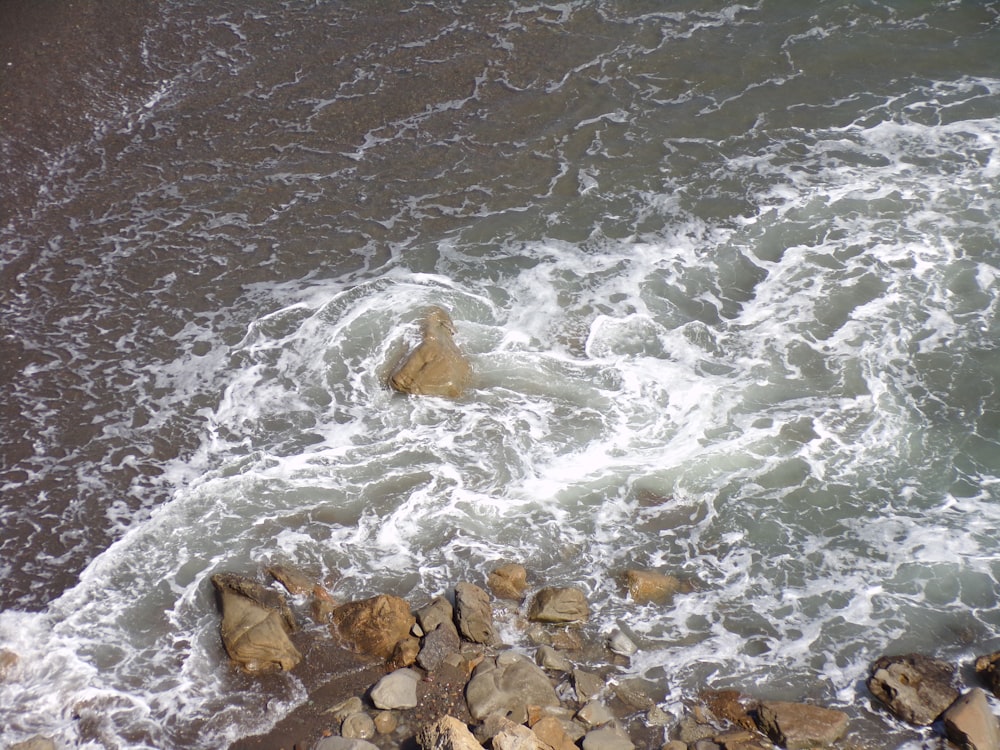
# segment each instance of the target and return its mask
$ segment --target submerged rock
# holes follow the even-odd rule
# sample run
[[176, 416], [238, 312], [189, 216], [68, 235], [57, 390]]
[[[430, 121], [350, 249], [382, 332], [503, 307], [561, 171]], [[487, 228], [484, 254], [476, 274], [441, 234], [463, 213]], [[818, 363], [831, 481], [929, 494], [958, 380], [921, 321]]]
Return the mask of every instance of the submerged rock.
[[446, 311], [439, 307], [431, 307], [422, 324], [422, 341], [397, 367], [390, 376], [389, 383], [396, 390], [408, 394], [438, 396], [456, 398], [467, 388], [471, 379], [471, 366], [454, 341], [453, 336], [456, 331], [453, 321]]
[[218, 593], [222, 612], [221, 635], [226, 652], [234, 663], [248, 672], [255, 672], [293, 669], [301, 660], [301, 655], [287, 635], [297, 629], [294, 618], [283, 597], [278, 593], [250, 579], [232, 573], [221, 573], [211, 576], [212, 583]]
[[512, 563], [499, 566], [490, 573], [487, 583], [494, 596], [503, 599], [521, 600], [527, 588], [527, 572], [523, 565]]
[[951, 741], [964, 750], [1000, 750], [1000, 727], [995, 716], [991, 711], [984, 692], [980, 688], [975, 688], [958, 698], [942, 715], [946, 735]]
[[628, 569], [625, 574], [626, 582], [629, 594], [633, 600], [640, 603], [651, 602], [661, 603], [668, 602], [675, 594], [682, 590], [683, 586], [680, 580], [674, 576], [653, 571], [638, 569]]
[[397, 643], [407, 637], [414, 623], [414, 618], [406, 601], [398, 597], [383, 594], [369, 599], [348, 603], [334, 609], [332, 613], [333, 625], [342, 637], [351, 644], [355, 650], [383, 658], [387, 658], [392, 655]]
[[959, 697], [959, 691], [954, 687], [955, 669], [951, 664], [919, 654], [910, 654], [896, 657], [882, 657], [873, 663], [867, 685], [872, 694], [900, 719], [919, 726], [929, 725]]
[[581, 589], [574, 587], [549, 587], [539, 590], [532, 601], [528, 614], [529, 620], [556, 624], [583, 621], [587, 620], [589, 616], [589, 607], [584, 593]]
[[757, 716], [760, 729], [776, 743], [785, 747], [789, 750], [805, 750], [809, 748], [829, 746], [844, 736], [847, 730], [848, 718], [844, 712], [808, 704], [774, 701], [760, 703]]

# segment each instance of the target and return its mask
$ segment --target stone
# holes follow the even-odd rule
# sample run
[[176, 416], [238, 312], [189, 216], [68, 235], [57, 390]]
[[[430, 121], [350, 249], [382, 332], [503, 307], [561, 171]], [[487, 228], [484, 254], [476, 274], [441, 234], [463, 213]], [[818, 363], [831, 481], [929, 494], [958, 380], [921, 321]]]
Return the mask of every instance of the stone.
[[584, 621], [589, 618], [589, 607], [584, 593], [581, 589], [574, 587], [547, 587], [538, 591], [532, 601], [528, 614], [529, 620], [550, 623], [566, 623]]
[[0, 681], [6, 681], [13, 676], [18, 666], [20, 659], [16, 652], [6, 649], [0, 649]]
[[493, 659], [485, 659], [476, 669], [466, 687], [466, 699], [471, 716], [479, 722], [491, 714], [498, 713], [509, 718], [516, 723], [523, 723], [527, 718], [527, 705], [556, 706], [560, 704], [555, 689], [543, 671], [523, 655], [508, 651]]
[[343, 604], [332, 611], [332, 628], [357, 651], [383, 658], [389, 658], [398, 642], [408, 636], [414, 620], [407, 603], [401, 598], [383, 594], [369, 599]]
[[569, 672], [573, 670], [573, 665], [565, 655], [550, 646], [542, 645], [536, 650], [535, 659], [536, 663], [544, 669], [562, 672]]
[[554, 750], [579, 750], [575, 742], [567, 732], [562, 722], [554, 717], [548, 716], [540, 719], [532, 726], [532, 730], [539, 739]]
[[390, 734], [395, 731], [399, 723], [398, 718], [394, 711], [384, 710], [377, 713], [373, 720], [374, 725], [377, 733], [381, 735]]
[[609, 638], [609, 647], [612, 652], [621, 656], [630, 657], [638, 651], [637, 645], [625, 634], [619, 630], [615, 630]]
[[50, 738], [41, 736], [37, 736], [30, 739], [7, 746], [9, 750], [56, 750], [56, 743]]
[[742, 729], [737, 729], [713, 736], [713, 741], [717, 744], [724, 750], [771, 750], [774, 746], [764, 737], [760, 734]]
[[304, 596], [312, 593], [315, 583], [311, 578], [301, 571], [291, 566], [282, 564], [269, 565], [265, 570], [291, 594], [297, 596]]
[[604, 681], [599, 675], [580, 669], [574, 669], [572, 675], [574, 688], [577, 696], [577, 700], [583, 703], [598, 695], [604, 689]]
[[461, 648], [461, 640], [455, 625], [450, 622], [443, 622], [432, 631], [424, 636], [421, 648], [416, 660], [421, 667], [429, 672], [435, 671], [449, 655], [460, 652]]
[[980, 678], [987, 684], [995, 695], [1000, 697], [1000, 651], [991, 654], [979, 657], [975, 663], [975, 669]]
[[454, 624], [454, 614], [452, 605], [445, 597], [439, 596], [434, 599], [428, 604], [416, 611], [416, 620], [425, 635], [435, 630], [440, 624], [445, 622]]
[[456, 329], [451, 317], [444, 309], [435, 306], [428, 311], [422, 323], [422, 339], [419, 345], [403, 359], [390, 376], [389, 383], [394, 390], [413, 395], [423, 395], [456, 398], [460, 396], [470, 383], [472, 372], [470, 364], [453, 340]]
[[220, 573], [212, 576], [211, 581], [217, 592], [222, 612], [220, 631], [223, 644], [228, 655], [235, 664], [247, 672], [261, 672], [293, 669], [301, 660], [301, 655], [288, 636], [296, 630], [295, 620], [283, 597], [279, 593], [252, 580], [232, 573]]
[[344, 719], [341, 725], [341, 736], [354, 739], [368, 739], [374, 736], [376, 732], [374, 721], [367, 713], [360, 712], [351, 714]]
[[417, 741], [422, 750], [483, 750], [481, 746], [467, 726], [454, 717], [446, 715], [434, 722], [423, 727], [417, 735]]
[[323, 737], [312, 746], [312, 750], [379, 750], [378, 746], [372, 743], [362, 739], [356, 739], [339, 736]]
[[381, 678], [372, 688], [370, 694], [371, 701], [376, 708], [384, 710], [415, 708], [417, 704], [417, 685], [421, 678], [419, 673], [411, 669], [405, 668], [396, 670]]
[[455, 621], [461, 636], [470, 642], [491, 645], [497, 642], [497, 637], [493, 624], [492, 605], [488, 593], [481, 588], [470, 583], [462, 583], [455, 585]]
[[505, 725], [493, 736], [491, 744], [492, 750], [550, 750], [532, 730], [525, 726], [506, 721]]
[[489, 574], [487, 584], [495, 597], [521, 601], [527, 588], [527, 572], [523, 565], [513, 563], [508, 563], [498, 567]]
[[387, 662], [388, 669], [397, 669], [411, 666], [417, 661], [420, 650], [420, 639], [409, 635], [402, 639], [394, 646], [393, 651]]
[[599, 701], [591, 700], [586, 703], [577, 713], [575, 718], [582, 722], [586, 727], [597, 727], [611, 722], [615, 719], [614, 715], [608, 707]]
[[758, 724], [761, 730], [776, 743], [785, 747], [789, 750], [803, 750], [808, 748], [829, 746], [845, 735], [848, 723], [848, 716], [844, 712], [808, 704], [777, 701], [767, 701], [760, 704], [757, 714]]
[[352, 714], [359, 713], [364, 710], [364, 705], [361, 698], [356, 695], [337, 704], [329, 709], [327, 709], [325, 713], [331, 714], [333, 719], [338, 723], [342, 723], [346, 718]]
[[949, 740], [964, 750], [1000, 750], [1000, 729], [996, 717], [991, 711], [985, 694], [980, 688], [974, 688], [958, 698], [942, 715], [945, 733]]
[[626, 583], [630, 597], [638, 603], [668, 603], [676, 593], [682, 590], [683, 586], [680, 580], [674, 576], [653, 571], [638, 569], [628, 569], [626, 573]]
[[583, 750], [634, 750], [635, 747], [628, 735], [618, 728], [607, 726], [588, 731], [583, 739], [581, 746]]
[[873, 663], [867, 685], [871, 693], [897, 717], [914, 725], [928, 726], [959, 697], [959, 691], [954, 687], [955, 669], [951, 664], [919, 654], [909, 654], [895, 657], [882, 657]]

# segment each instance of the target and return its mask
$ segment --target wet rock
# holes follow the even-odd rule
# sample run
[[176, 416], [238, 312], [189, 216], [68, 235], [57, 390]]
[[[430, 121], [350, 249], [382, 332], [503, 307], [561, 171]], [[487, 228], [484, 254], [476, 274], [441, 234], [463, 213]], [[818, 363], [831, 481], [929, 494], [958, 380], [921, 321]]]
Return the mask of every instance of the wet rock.
[[443, 622], [432, 631], [426, 634], [423, 639], [421, 648], [417, 658], [418, 664], [428, 672], [432, 672], [440, 666], [448, 656], [459, 652], [461, 648], [461, 640], [455, 626], [450, 622]]
[[586, 702], [600, 693], [604, 687], [604, 681], [599, 675], [580, 669], [575, 669], [572, 674], [574, 689], [576, 693], [578, 702]]
[[338, 736], [333, 736], [329, 737], [324, 737], [314, 744], [312, 750], [379, 750], [378, 746], [372, 743], [362, 739], [355, 739]]
[[325, 713], [331, 714], [333, 719], [339, 724], [343, 722], [350, 715], [362, 712], [364, 707], [361, 697], [354, 696], [337, 704], [326, 711]]
[[676, 593], [682, 590], [683, 586], [681, 581], [676, 577], [653, 571], [638, 569], [630, 569], [626, 571], [626, 583], [630, 597], [639, 604], [648, 602], [663, 603], [669, 602]]
[[428, 604], [416, 611], [416, 620], [425, 635], [435, 630], [440, 624], [445, 623], [453, 624], [454, 620], [454, 614], [452, 605], [444, 596], [438, 596]]
[[353, 739], [368, 739], [374, 736], [376, 732], [374, 721], [367, 713], [359, 712], [350, 715], [344, 719], [341, 725], [341, 736]]
[[560, 652], [550, 646], [538, 646], [535, 657], [536, 663], [544, 669], [555, 671], [568, 672], [573, 669], [572, 662]]
[[12, 677], [16, 670], [20, 660], [18, 654], [8, 649], [0, 649], [0, 681], [6, 681]]
[[991, 654], [979, 657], [975, 663], [975, 669], [980, 678], [989, 686], [994, 695], [1000, 697], [1000, 651]]
[[28, 740], [16, 743], [8, 746], [8, 750], [56, 750], [55, 742], [49, 738], [41, 736], [37, 736]]
[[479, 722], [494, 712], [506, 716], [516, 723], [523, 723], [527, 718], [527, 705], [556, 706], [560, 704], [555, 689], [543, 671], [524, 656], [509, 651], [501, 654], [495, 659], [486, 659], [476, 669], [466, 688], [466, 699], [471, 716]]
[[553, 750], [578, 750], [576, 743], [566, 730], [562, 722], [554, 717], [544, 717], [532, 725], [532, 730], [539, 739]]
[[873, 663], [867, 685], [870, 692], [900, 719], [919, 726], [929, 725], [958, 698], [960, 692], [954, 687], [955, 669], [951, 664], [919, 654], [911, 654], [903, 656], [882, 657]]
[[376, 732], [381, 735], [390, 734], [395, 731], [398, 725], [398, 717], [393, 711], [385, 710], [376, 714], [373, 720]]
[[848, 717], [844, 712], [807, 704], [773, 701], [760, 703], [757, 714], [759, 728], [774, 741], [790, 750], [797, 750], [830, 745], [843, 737], [848, 726]]
[[495, 596], [503, 599], [522, 600], [527, 587], [527, 572], [523, 565], [512, 563], [500, 566], [492, 571], [488, 578], [487, 585]]
[[713, 737], [713, 741], [724, 750], [773, 750], [773, 745], [765, 738], [759, 734], [742, 729], [738, 729], [719, 734]]
[[486, 591], [473, 584], [464, 582], [455, 585], [455, 619], [460, 635], [471, 642], [487, 645], [491, 645], [497, 642], [497, 638], [493, 623], [492, 605], [489, 596]]
[[257, 672], [293, 669], [301, 660], [301, 655], [287, 635], [296, 629], [294, 618], [283, 597], [278, 593], [250, 579], [232, 573], [220, 573], [212, 576], [211, 581], [217, 592], [222, 612], [221, 635], [226, 652], [234, 663], [248, 672]]
[[990, 708], [984, 692], [978, 688], [974, 688], [958, 698], [942, 715], [946, 735], [951, 741], [964, 750], [1000, 750], [1000, 727]]
[[445, 310], [439, 307], [433, 307], [428, 312], [422, 324], [422, 341], [395, 369], [389, 379], [390, 386], [398, 391], [409, 394], [457, 398], [467, 388], [471, 380], [471, 366], [453, 340], [456, 329], [451, 318]]
[[381, 678], [371, 689], [370, 698], [376, 708], [386, 710], [414, 708], [417, 706], [417, 685], [420, 679], [420, 674], [412, 669], [403, 668], [395, 671]]
[[592, 700], [586, 703], [576, 714], [576, 718], [588, 727], [597, 727], [611, 722], [615, 719], [614, 715], [608, 707], [599, 701]]
[[638, 651], [638, 647], [626, 634], [617, 629], [609, 638], [609, 647], [612, 652], [621, 656], [630, 657]]
[[729, 723], [754, 732], [757, 728], [757, 724], [752, 714], [756, 713], [758, 706], [757, 701], [736, 690], [724, 690], [707, 690], [702, 692], [699, 697], [705, 710], [709, 712], [710, 719], [723, 724]]
[[314, 580], [301, 571], [291, 566], [282, 564], [269, 565], [265, 570], [291, 594], [297, 596], [311, 594], [315, 584]]
[[482, 747], [464, 723], [451, 716], [445, 716], [422, 728], [417, 736], [417, 741], [422, 750], [482, 750]]
[[618, 728], [607, 726], [589, 731], [584, 737], [581, 745], [583, 750], [634, 750], [635, 747], [628, 735]]
[[411, 636], [407, 636], [399, 641], [394, 647], [391, 655], [387, 661], [387, 667], [390, 669], [397, 669], [411, 666], [417, 661], [420, 650], [420, 640]]
[[388, 595], [381, 595], [364, 600], [348, 603], [335, 608], [332, 614], [333, 627], [355, 650], [383, 658], [389, 658], [398, 642], [408, 636], [414, 620], [407, 603], [401, 598]]
[[552, 623], [566, 623], [584, 621], [589, 618], [589, 607], [584, 593], [581, 589], [574, 587], [547, 587], [538, 591], [531, 603], [528, 615], [530, 621]]

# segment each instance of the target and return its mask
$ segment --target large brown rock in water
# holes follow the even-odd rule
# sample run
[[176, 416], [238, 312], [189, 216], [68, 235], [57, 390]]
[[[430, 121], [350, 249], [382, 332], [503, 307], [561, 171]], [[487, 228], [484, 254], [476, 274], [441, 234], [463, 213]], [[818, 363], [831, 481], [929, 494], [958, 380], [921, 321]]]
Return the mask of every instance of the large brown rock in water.
[[847, 731], [848, 719], [847, 713], [808, 704], [772, 701], [762, 703], [758, 709], [758, 722], [762, 731], [768, 735], [773, 741], [789, 750], [805, 750], [809, 748], [830, 746], [843, 737]]
[[946, 662], [919, 654], [910, 654], [901, 656], [882, 657], [873, 663], [867, 685], [872, 694], [900, 719], [919, 726], [929, 725], [960, 696], [954, 685], [955, 667]]
[[383, 658], [391, 657], [398, 642], [408, 637], [415, 620], [406, 601], [398, 597], [383, 594], [369, 599], [347, 603], [333, 610], [332, 615], [332, 622], [340, 636], [349, 642], [355, 650]]
[[422, 326], [422, 342], [402, 360], [390, 376], [389, 383], [396, 390], [407, 394], [437, 396], [454, 398], [460, 396], [471, 380], [471, 366], [454, 341], [455, 326], [447, 312], [439, 307], [432, 307], [424, 319]]
[[279, 593], [252, 580], [232, 573], [221, 573], [211, 576], [212, 583], [218, 593], [222, 612], [221, 635], [226, 651], [232, 661], [247, 672], [256, 672], [293, 669], [299, 662], [302, 656], [287, 635], [297, 629], [294, 618], [284, 599]]

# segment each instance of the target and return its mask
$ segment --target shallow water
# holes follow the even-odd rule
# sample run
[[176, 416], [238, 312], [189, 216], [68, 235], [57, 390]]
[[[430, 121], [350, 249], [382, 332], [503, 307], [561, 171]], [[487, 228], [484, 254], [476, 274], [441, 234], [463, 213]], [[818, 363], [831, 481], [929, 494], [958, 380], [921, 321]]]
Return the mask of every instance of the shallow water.
[[[3, 742], [45, 733], [76, 747], [217, 747], [276, 722], [310, 687], [293, 674], [267, 681], [268, 712], [252, 682], [226, 669], [208, 577], [223, 569], [253, 573], [267, 561], [289, 561], [321, 577], [341, 600], [388, 591], [418, 602], [465, 578], [481, 583], [496, 561], [519, 560], [542, 582], [583, 586], [593, 606], [592, 635], [624, 627], [642, 646], [624, 675], [650, 680], [674, 712], [706, 685], [850, 708], [857, 722], [873, 722], [862, 680], [871, 661], [886, 651], [921, 650], [963, 663], [1000, 645], [997, 542], [1000, 412], [996, 409], [1000, 203], [1000, 4], [993, 2], [753, 4], [695, 3], [432, 4], [200, 3], [166, 2], [136, 43], [136, 86], [113, 108], [100, 96], [82, 106], [94, 128], [21, 172], [35, 193], [0, 232], [6, 372], [0, 645], [22, 656], [14, 678], [0, 685]], [[450, 309], [477, 379], [460, 400], [403, 398], [384, 388], [385, 373], [416, 336], [416, 319], [432, 303]], [[668, 607], [630, 603], [617, 578], [628, 566], [652, 567], [696, 583]], [[83, 78], [104, 91], [121, 72], [96, 65]], [[900, 731], [885, 746], [922, 737]]]

